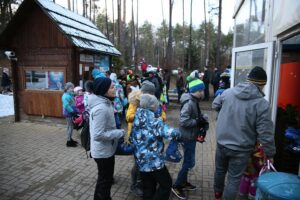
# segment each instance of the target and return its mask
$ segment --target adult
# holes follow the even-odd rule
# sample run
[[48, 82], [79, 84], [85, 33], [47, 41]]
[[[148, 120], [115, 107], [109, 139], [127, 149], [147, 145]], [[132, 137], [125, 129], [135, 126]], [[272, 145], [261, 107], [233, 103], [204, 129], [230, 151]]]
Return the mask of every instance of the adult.
[[219, 68], [215, 68], [214, 70], [214, 74], [212, 79], [212, 83], [214, 90], [214, 95], [219, 88], [219, 83], [221, 78], [220, 77], [221, 73], [222, 73], [220, 69]]
[[162, 81], [156, 72], [152, 71], [149, 71], [148, 74], [148, 78], [144, 79], [143, 82], [147, 80], [153, 83], [155, 87], [155, 92], [154, 96], [155, 95], [157, 99], [160, 99], [160, 96], [162, 92], [162, 86], [163, 88]]
[[114, 156], [117, 146], [119, 138], [123, 137], [124, 133], [124, 130], [116, 128], [116, 124], [114, 116], [114, 110], [113, 101], [116, 93], [114, 85], [110, 79], [105, 77], [101, 77], [94, 80], [93, 87], [93, 94], [89, 95], [88, 102], [90, 109], [90, 119], [89, 117], [90, 125], [91, 147], [91, 155], [94, 159], [97, 165], [98, 171], [98, 176], [94, 196], [94, 200], [107, 200], [112, 198], [110, 194], [113, 181], [114, 168], [115, 162], [115, 156]]
[[141, 68], [142, 74], [145, 74], [147, 72], [148, 64], [146, 63], [144, 58], [143, 57], [141, 64]]
[[176, 87], [178, 95], [177, 103], [178, 102], [179, 104], [181, 96], [184, 92], [185, 83], [184, 82], [183, 72], [180, 68], [178, 71], [178, 75], [176, 81]]
[[204, 67], [204, 71], [203, 80], [205, 86], [204, 95], [204, 100], [207, 101], [209, 100], [209, 91], [210, 77], [210, 73], [207, 67]]
[[4, 68], [2, 74], [1, 86], [3, 90], [3, 93], [11, 92], [10, 86], [11, 88], [11, 82], [10, 78], [8, 74], [9, 70], [6, 68]]
[[164, 84], [165, 82], [166, 90], [167, 100], [169, 103], [169, 97], [168, 93], [170, 86], [170, 81], [171, 77], [169, 69], [164, 69], [163, 78]]
[[[260, 67], [254, 67], [250, 72], [247, 79], [247, 82], [241, 83], [230, 89], [225, 90], [221, 95], [217, 96], [213, 102], [213, 108], [219, 111], [216, 127], [216, 138], [217, 144], [215, 158], [215, 164], [214, 187], [216, 199], [232, 200], [236, 198], [241, 178], [246, 168], [250, 154], [254, 149], [257, 141], [261, 144], [267, 158], [272, 159], [275, 153], [275, 148], [273, 127], [273, 123], [271, 119], [271, 114], [269, 102], [264, 99], [263, 89], [267, 81], [267, 76], [265, 70]], [[226, 174], [227, 174], [227, 184], [224, 186]]]

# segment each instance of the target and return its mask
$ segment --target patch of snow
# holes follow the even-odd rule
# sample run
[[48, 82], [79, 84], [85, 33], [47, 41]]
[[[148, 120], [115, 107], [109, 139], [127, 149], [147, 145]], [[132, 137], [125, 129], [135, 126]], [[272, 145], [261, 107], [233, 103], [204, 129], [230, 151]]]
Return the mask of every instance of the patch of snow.
[[62, 24], [73, 27], [77, 29], [79, 29], [83, 31], [88, 32], [92, 34], [96, 35], [100, 37], [105, 38], [105, 37], [99, 30], [89, 26], [73, 20], [68, 18], [52, 12], [49, 12], [49, 13], [54, 20], [61, 24]]
[[47, 0], [38, 0], [38, 1], [42, 6], [48, 10], [55, 12], [61, 15], [65, 16], [69, 18], [88, 25], [97, 29], [97, 27], [88, 19], [82, 16], [67, 9], [59, 5], [54, 3], [53, 1]]
[[[109, 40], [102, 38], [98, 36], [93, 35], [82, 31], [81, 30], [66, 26], [62, 24], [59, 24], [60, 28], [68, 35], [74, 36], [82, 38], [96, 42], [104, 44], [109, 46], [113, 46], [113, 45]], [[86, 31], [88, 31], [87, 29]]]
[[0, 94], [0, 117], [9, 116], [14, 115], [14, 107], [13, 96]]

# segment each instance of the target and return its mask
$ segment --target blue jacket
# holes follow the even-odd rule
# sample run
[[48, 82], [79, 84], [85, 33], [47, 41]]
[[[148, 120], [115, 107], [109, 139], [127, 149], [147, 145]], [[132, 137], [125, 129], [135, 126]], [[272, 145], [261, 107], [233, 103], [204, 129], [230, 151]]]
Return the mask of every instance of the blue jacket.
[[142, 108], [138, 108], [134, 119], [131, 136], [130, 137], [131, 141], [135, 148], [134, 153], [135, 158], [140, 171], [145, 172], [150, 172], [155, 171], [161, 169], [165, 166], [164, 155], [164, 145], [163, 138], [170, 140], [174, 139], [178, 139], [180, 136], [180, 132], [164, 124], [162, 120], [158, 118], [156, 118], [153, 112], [147, 109]]
[[65, 92], [62, 97], [63, 111], [63, 115], [66, 117], [71, 117], [71, 113], [77, 112], [76, 107], [75, 98], [74, 100], [74, 95], [68, 92]]

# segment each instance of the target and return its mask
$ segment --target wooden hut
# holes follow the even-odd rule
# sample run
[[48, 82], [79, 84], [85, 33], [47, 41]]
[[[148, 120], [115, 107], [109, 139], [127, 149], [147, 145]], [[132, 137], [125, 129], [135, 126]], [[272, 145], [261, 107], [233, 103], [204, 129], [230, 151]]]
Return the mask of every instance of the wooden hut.
[[69, 81], [77, 85], [83, 86], [85, 80], [91, 79], [91, 71], [95, 66], [99, 67], [104, 72], [110, 69], [112, 56], [119, 56], [120, 52], [113, 45], [98, 29], [90, 20], [48, 0], [24, 0], [14, 16], [0, 36], [0, 46], [2, 50], [14, 51], [16, 56], [12, 61], [12, 66], [14, 86], [15, 114], [17, 120], [40, 120], [44, 121], [48, 119], [54, 120], [56, 118], [62, 117], [62, 108], [61, 97], [63, 92], [64, 84]]

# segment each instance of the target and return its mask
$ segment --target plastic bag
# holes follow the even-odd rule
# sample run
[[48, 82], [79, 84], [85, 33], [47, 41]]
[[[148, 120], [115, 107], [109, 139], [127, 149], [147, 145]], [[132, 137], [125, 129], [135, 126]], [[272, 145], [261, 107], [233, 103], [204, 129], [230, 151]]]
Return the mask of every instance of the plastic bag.
[[134, 151], [134, 147], [133, 144], [128, 143], [124, 141], [124, 137], [123, 137], [119, 139], [117, 147], [115, 154], [116, 155], [132, 155]]

